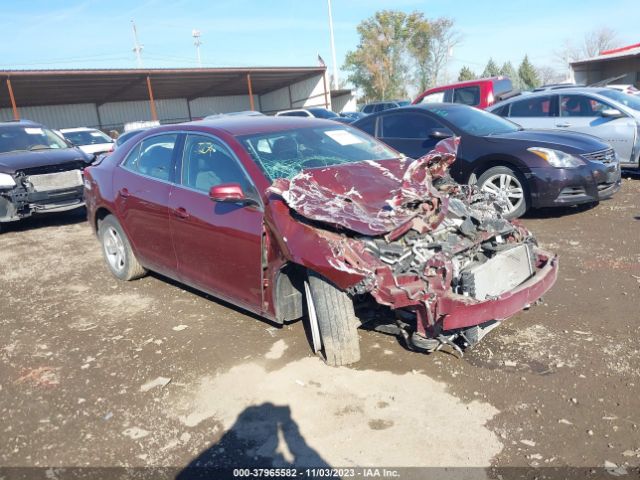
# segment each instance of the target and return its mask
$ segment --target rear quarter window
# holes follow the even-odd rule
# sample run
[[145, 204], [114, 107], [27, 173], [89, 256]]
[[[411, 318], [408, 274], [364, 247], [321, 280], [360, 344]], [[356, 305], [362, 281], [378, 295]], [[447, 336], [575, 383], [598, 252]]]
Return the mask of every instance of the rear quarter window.
[[498, 97], [513, 90], [513, 85], [511, 80], [507, 78], [504, 79], [493, 81], [493, 89], [494, 97]]
[[505, 117], [509, 116], [509, 112], [510, 104], [508, 104], [493, 110], [492, 113], [500, 116]]

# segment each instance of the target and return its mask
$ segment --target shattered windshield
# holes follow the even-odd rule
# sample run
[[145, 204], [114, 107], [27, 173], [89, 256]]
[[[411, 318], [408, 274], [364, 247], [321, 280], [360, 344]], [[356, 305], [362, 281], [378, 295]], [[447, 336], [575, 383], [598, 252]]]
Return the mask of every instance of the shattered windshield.
[[345, 126], [323, 126], [284, 131], [263, 133], [244, 136], [239, 138], [245, 148], [270, 180], [278, 178], [291, 178], [304, 169], [323, 167], [366, 160], [382, 160], [396, 158], [400, 155], [373, 138], [356, 129]]

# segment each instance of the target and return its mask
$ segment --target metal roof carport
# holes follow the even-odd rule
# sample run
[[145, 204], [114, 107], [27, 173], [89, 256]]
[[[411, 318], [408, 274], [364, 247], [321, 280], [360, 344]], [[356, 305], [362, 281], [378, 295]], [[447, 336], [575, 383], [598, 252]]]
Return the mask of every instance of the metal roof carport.
[[[21, 118], [21, 110], [33, 107], [32, 112], [38, 112], [47, 107], [89, 105], [93, 106], [99, 127], [111, 127], [114, 123], [101, 119], [102, 107], [109, 105], [122, 105], [144, 102], [148, 105], [147, 118], [132, 118], [128, 120], [169, 120], [158, 113], [157, 105], [166, 100], [180, 100], [180, 105], [164, 102], [181, 112], [174, 120], [189, 120], [210, 113], [221, 113], [212, 111], [191, 112], [193, 103], [199, 99], [212, 98], [237, 100], [224, 102], [226, 110], [246, 104], [244, 109], [259, 110], [268, 113], [287, 108], [294, 108], [309, 104], [329, 106], [330, 100], [325, 77], [326, 67], [258, 67], [250, 68], [147, 69], [61, 70], [0, 70], [0, 114], [5, 109], [5, 118], [10, 110], [13, 119]], [[136, 109], [131, 109], [131, 115], [142, 115], [138, 104]]]
[[640, 88], [640, 44], [636, 44], [601, 52], [598, 56], [582, 60], [571, 62], [571, 67], [575, 82], [590, 85], [611, 78], [624, 75], [624, 77], [614, 82], [620, 84], [632, 84]]

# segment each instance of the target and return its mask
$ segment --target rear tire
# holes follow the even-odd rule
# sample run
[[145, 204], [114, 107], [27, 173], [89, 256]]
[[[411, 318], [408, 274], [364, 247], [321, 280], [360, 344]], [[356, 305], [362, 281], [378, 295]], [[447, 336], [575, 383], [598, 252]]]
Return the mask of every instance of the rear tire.
[[512, 209], [502, 214], [507, 219], [513, 219], [522, 216], [528, 209], [530, 205], [529, 189], [525, 179], [517, 170], [504, 166], [498, 166], [490, 168], [486, 171], [477, 179], [478, 189], [492, 193], [498, 196], [506, 196], [508, 202]]
[[325, 362], [330, 365], [335, 366], [348, 365], [359, 361], [360, 353], [359, 338], [357, 328], [359, 322], [354, 311], [353, 301], [347, 294], [319, 275], [313, 272], [309, 272], [308, 277], [310, 293], [314, 303], [308, 308], [314, 308], [317, 320], [324, 352]]
[[102, 246], [103, 254], [108, 267], [112, 274], [117, 278], [121, 280], [128, 281], [140, 278], [146, 275], [147, 271], [137, 260], [124, 231], [116, 218], [112, 215], [107, 215], [99, 224], [99, 236]]

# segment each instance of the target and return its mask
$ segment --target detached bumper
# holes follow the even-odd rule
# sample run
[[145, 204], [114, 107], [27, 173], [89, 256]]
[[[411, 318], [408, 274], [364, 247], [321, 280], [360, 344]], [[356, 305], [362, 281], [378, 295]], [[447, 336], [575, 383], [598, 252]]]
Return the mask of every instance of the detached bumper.
[[607, 163], [597, 162], [589, 162], [584, 166], [573, 169], [560, 169], [551, 167], [545, 168], [532, 168], [530, 172], [525, 174], [530, 183], [532, 206], [536, 208], [544, 207], [565, 206], [595, 202], [609, 198], [621, 188], [621, 170], [618, 162]]
[[513, 290], [506, 292], [494, 299], [481, 301], [458, 295], [445, 296], [438, 299], [436, 319], [444, 316], [443, 325], [443, 330], [450, 330], [474, 326], [492, 320], [503, 320], [512, 316], [530, 305], [542, 297], [553, 285], [557, 279], [558, 267], [558, 257], [540, 250], [536, 250], [536, 255], [543, 263], [537, 269], [533, 276]]

